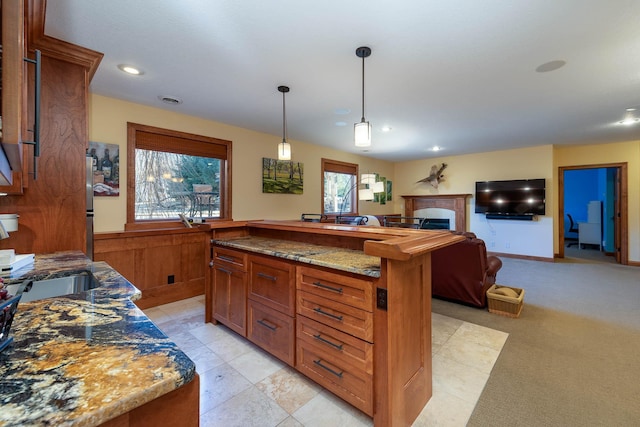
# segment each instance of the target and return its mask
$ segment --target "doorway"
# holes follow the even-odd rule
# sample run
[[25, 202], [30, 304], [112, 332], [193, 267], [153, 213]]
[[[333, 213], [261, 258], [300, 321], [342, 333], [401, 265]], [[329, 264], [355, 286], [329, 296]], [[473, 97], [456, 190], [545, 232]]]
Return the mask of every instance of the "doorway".
[[[594, 243], [597, 249], [610, 256], [618, 263], [628, 266], [627, 180], [627, 163], [606, 164], [559, 167], [558, 181], [559, 185], [559, 228], [559, 247], [558, 256], [563, 259], [568, 252], [584, 258], [601, 255], [587, 252], [580, 252], [581, 248], [591, 247]], [[567, 200], [569, 208], [575, 210], [572, 215], [576, 228], [582, 228], [583, 234], [579, 241], [570, 241], [571, 236], [577, 238], [578, 234], [569, 232], [568, 216], [573, 213], [566, 210]], [[572, 183], [572, 174], [579, 177], [580, 186], [575, 187]], [[573, 197], [568, 195], [573, 191], [581, 191], [583, 199]], [[593, 214], [598, 211], [600, 224], [593, 223], [598, 216]], [[579, 222], [584, 223], [578, 227]], [[574, 246], [568, 248], [567, 244]], [[594, 236], [596, 229], [598, 234]]]

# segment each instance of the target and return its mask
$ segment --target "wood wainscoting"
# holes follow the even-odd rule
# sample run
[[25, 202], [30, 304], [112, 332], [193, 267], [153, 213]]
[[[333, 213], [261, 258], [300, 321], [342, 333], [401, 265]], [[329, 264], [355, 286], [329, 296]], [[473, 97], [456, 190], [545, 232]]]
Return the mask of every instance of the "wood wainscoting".
[[405, 216], [414, 216], [415, 211], [427, 208], [438, 208], [451, 210], [455, 212], [455, 230], [460, 231], [467, 231], [466, 199], [472, 196], [471, 194], [450, 194], [448, 195], [405, 195], [401, 196], [405, 201]]
[[210, 247], [209, 242], [211, 234], [209, 230], [190, 229], [183, 228], [110, 233], [95, 233], [94, 244], [94, 261], [105, 261], [121, 274], [142, 292], [142, 298], [134, 302], [138, 307], [143, 309], [204, 294], [209, 275]]

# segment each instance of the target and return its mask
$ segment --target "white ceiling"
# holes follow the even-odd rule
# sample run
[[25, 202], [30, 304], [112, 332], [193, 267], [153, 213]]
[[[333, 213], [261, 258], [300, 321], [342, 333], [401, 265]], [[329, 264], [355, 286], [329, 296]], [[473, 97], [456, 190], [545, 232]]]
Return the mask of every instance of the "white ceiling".
[[[57, 0], [48, 2], [45, 33], [106, 54], [89, 88], [95, 93], [201, 117], [274, 135], [274, 149], [282, 137], [282, 95], [276, 87], [285, 84], [292, 89], [286, 96], [288, 139], [323, 145], [376, 158], [395, 161], [549, 144], [574, 144], [640, 140], [640, 126], [619, 125], [629, 107], [640, 106], [640, 0], [394, 0], [334, 0], [312, 1], [290, 0], [164, 0]], [[362, 60], [354, 54], [358, 46], [370, 46], [373, 54], [365, 60], [365, 115], [373, 127], [373, 145], [365, 152], [353, 146], [353, 124], [361, 119]], [[538, 66], [556, 60], [566, 61], [566, 66], [550, 72], [536, 72]], [[144, 76], [129, 76], [116, 67], [126, 63], [144, 69]], [[183, 104], [171, 106], [159, 101], [159, 95], [182, 98]], [[435, 144], [443, 149], [438, 153], [429, 151]], [[383, 125], [392, 127], [391, 132], [382, 132]]]

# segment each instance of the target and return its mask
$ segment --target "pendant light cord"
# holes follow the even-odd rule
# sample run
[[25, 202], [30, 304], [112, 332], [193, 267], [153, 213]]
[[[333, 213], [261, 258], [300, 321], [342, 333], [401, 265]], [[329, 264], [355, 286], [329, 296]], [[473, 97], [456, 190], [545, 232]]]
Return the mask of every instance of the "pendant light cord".
[[361, 121], [364, 122], [365, 120], [365, 68], [365, 56], [363, 56], [362, 59], [362, 116]]
[[286, 117], [285, 98], [285, 91], [281, 92], [283, 93], [283, 143], [286, 142]]

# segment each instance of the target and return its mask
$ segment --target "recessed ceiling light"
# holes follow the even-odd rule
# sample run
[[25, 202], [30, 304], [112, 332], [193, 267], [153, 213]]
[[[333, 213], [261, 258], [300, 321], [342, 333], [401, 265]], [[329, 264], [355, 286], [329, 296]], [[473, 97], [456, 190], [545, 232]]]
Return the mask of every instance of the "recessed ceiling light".
[[335, 109], [334, 112], [337, 115], [346, 115], [350, 113], [351, 111], [350, 109], [342, 108], [337, 108], [339, 109]]
[[174, 96], [162, 95], [158, 96], [158, 98], [163, 102], [167, 104], [173, 105], [177, 105], [182, 104], [183, 101], [179, 98]]
[[627, 113], [628, 112], [632, 112], [637, 110], [637, 108], [635, 107], [628, 107], [630, 108], [626, 108]]
[[433, 148], [432, 146], [432, 151], [436, 152], [441, 150], [442, 148], [438, 146], [434, 146]]
[[383, 126], [382, 129], [383, 132], [389, 132], [393, 129], [389, 126]]
[[129, 65], [123, 64], [119, 64], [118, 67], [120, 70], [128, 74], [135, 75], [141, 75], [145, 73], [141, 70], [135, 67]]
[[347, 123], [343, 121], [339, 121], [335, 122], [335, 125], [340, 127], [348, 125], [347, 124]]
[[553, 60], [540, 65], [536, 68], [536, 72], [540, 72], [541, 73], [553, 71], [558, 69], [566, 65], [566, 61], [562, 60]]

